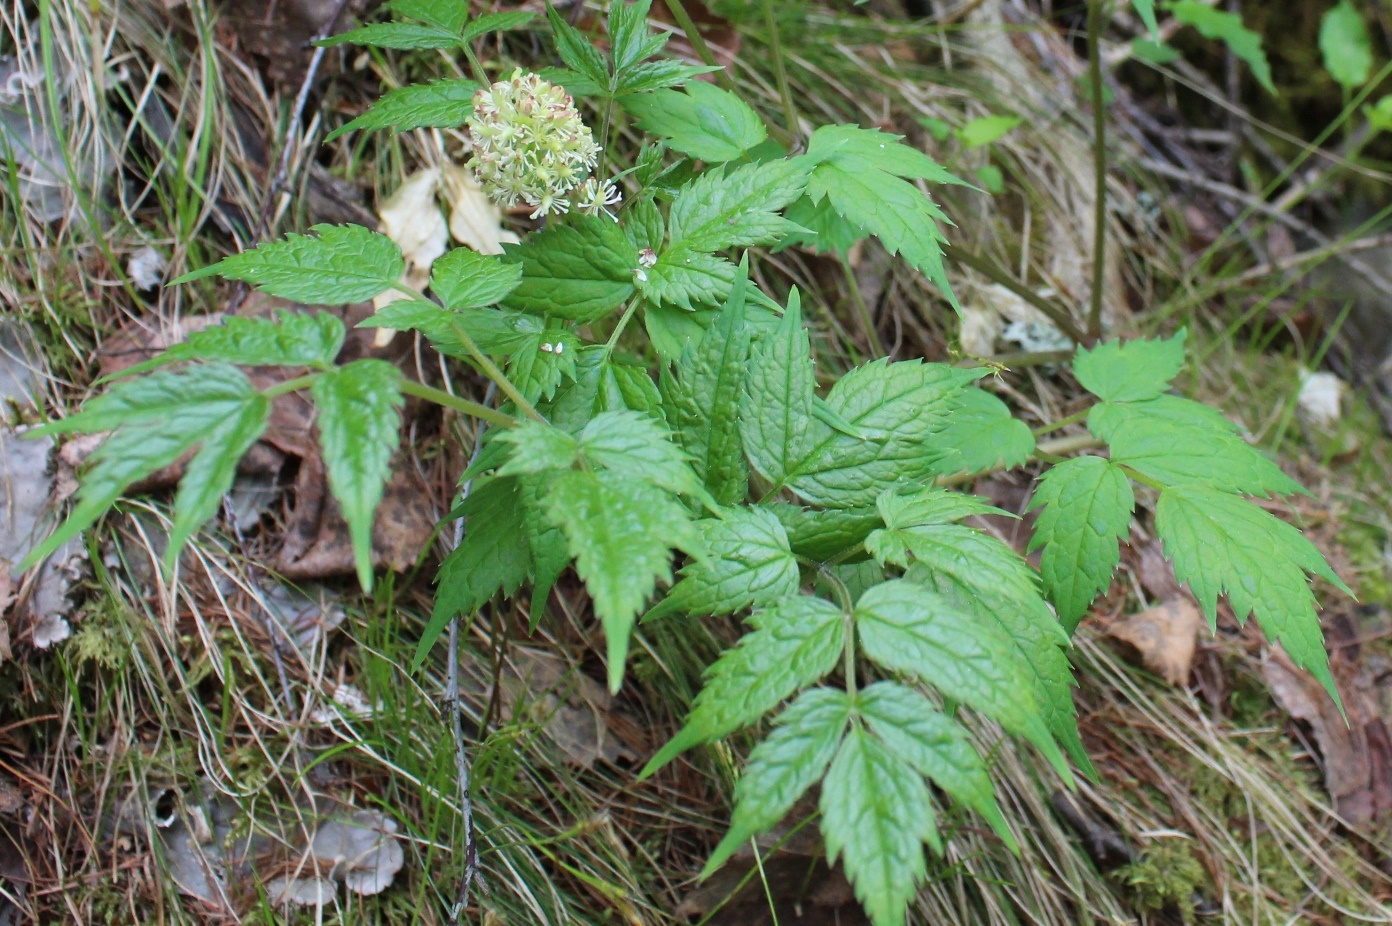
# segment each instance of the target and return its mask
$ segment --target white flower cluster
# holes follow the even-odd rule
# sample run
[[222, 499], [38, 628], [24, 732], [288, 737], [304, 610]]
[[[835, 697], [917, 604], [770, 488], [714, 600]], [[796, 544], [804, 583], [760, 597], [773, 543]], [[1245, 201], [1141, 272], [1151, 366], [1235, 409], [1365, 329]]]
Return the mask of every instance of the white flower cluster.
[[586, 179], [597, 163], [600, 149], [569, 96], [562, 88], [518, 68], [508, 80], [497, 82], [475, 94], [473, 113], [466, 124], [475, 150], [470, 165], [492, 198], [509, 209], [521, 201], [534, 208], [532, 218], [568, 211], [571, 204], [567, 196], [584, 182], [578, 204], [581, 209], [595, 215], [620, 199], [612, 181]]

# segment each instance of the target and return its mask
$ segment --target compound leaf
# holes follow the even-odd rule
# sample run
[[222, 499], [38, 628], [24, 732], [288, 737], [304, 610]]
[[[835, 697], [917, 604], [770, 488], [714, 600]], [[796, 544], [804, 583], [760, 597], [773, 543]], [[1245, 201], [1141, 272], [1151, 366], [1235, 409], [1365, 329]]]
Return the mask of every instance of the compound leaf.
[[1110, 341], [1091, 349], [1079, 349], [1073, 364], [1075, 375], [1084, 388], [1106, 402], [1133, 402], [1153, 399], [1168, 391], [1171, 381], [1183, 368], [1185, 360], [1184, 344], [1187, 332], [1182, 330], [1169, 339], [1136, 339], [1128, 342]]
[[646, 482], [673, 493], [704, 497], [705, 492], [692, 469], [686, 455], [672, 440], [670, 434], [663, 423], [644, 413], [626, 409], [600, 413], [584, 427], [579, 435], [580, 450], [585, 459], [624, 479]]
[[176, 284], [216, 275], [249, 283], [266, 293], [306, 304], [338, 304], [369, 300], [398, 284], [404, 270], [404, 262], [399, 248], [390, 238], [355, 225], [316, 225], [311, 229], [317, 236], [293, 235], [226, 258], [214, 265], [189, 273], [175, 280]]
[[507, 262], [521, 264], [523, 272], [521, 282], [505, 299], [505, 307], [540, 315], [548, 315], [584, 323], [599, 319], [634, 293], [634, 272], [638, 267], [636, 250], [619, 225], [607, 218], [581, 215], [564, 224], [554, 224], [520, 245], [505, 245]]
[[1210, 428], [1187, 427], [1147, 417], [1134, 419], [1114, 428], [1109, 438], [1112, 460], [1164, 485], [1203, 485], [1231, 493], [1254, 495], [1309, 493], [1300, 484], [1285, 474], [1277, 464], [1234, 434]]
[[734, 160], [765, 140], [767, 134], [762, 121], [752, 108], [735, 94], [705, 82], [696, 81], [688, 84], [683, 91], [665, 90], [625, 97], [622, 105], [637, 118], [640, 126], [653, 134], [666, 139], [669, 147], [711, 164]]
[[362, 359], [318, 376], [310, 389], [318, 413], [317, 424], [329, 486], [348, 524], [360, 583], [365, 590], [371, 590], [373, 581], [371, 551], [373, 521], [399, 440], [401, 396], [401, 373], [394, 365], [382, 360]]
[[840, 858], [857, 896], [875, 926], [903, 926], [905, 911], [927, 869], [922, 844], [927, 841], [937, 852], [942, 847], [933, 817], [931, 796], [918, 770], [859, 725], [853, 725], [843, 740], [823, 783], [820, 805], [822, 816], [821, 827], [827, 848], [828, 864]]
[[309, 313], [281, 310], [276, 319], [234, 316], [228, 316], [221, 324], [196, 331], [158, 356], [121, 372], [121, 376], [132, 376], [171, 363], [198, 360], [232, 363], [244, 366], [327, 366], [333, 363], [343, 344], [345, 330], [341, 320], [328, 312]]
[[1177, 395], [1165, 394], [1152, 399], [1132, 402], [1100, 402], [1089, 410], [1087, 422], [1089, 430], [1101, 440], [1110, 441], [1113, 434], [1124, 424], [1136, 419], [1144, 419], [1192, 428], [1209, 429], [1227, 433], [1237, 433], [1237, 427], [1214, 408]]
[[805, 165], [795, 160], [781, 159], [764, 163], [743, 165], [726, 171], [709, 170], [683, 188], [669, 211], [668, 224], [670, 248], [710, 253], [732, 247], [768, 244], [799, 228], [777, 213], [801, 194], [807, 182]]
[[964, 390], [960, 395], [959, 405], [936, 440], [948, 451], [934, 466], [935, 471], [941, 474], [978, 472], [995, 468], [1012, 468], [1023, 464], [1034, 452], [1036, 445], [1034, 434], [1026, 424], [1013, 416], [1008, 407], [998, 397], [978, 388]]
[[323, 47], [331, 47], [342, 44], [351, 44], [401, 50], [432, 49], [450, 49], [461, 45], [461, 36], [457, 31], [425, 24], [393, 22], [368, 25], [326, 38], [314, 44]]
[[704, 686], [696, 699], [683, 729], [647, 764], [641, 776], [649, 776], [677, 755], [695, 744], [712, 741], [753, 723], [803, 687], [822, 678], [833, 669], [843, 655], [845, 614], [831, 603], [818, 598], [799, 596], [785, 599], [764, 611], [756, 611], [747, 622], [754, 628], [707, 670]]
[[815, 380], [809, 337], [801, 322], [800, 302], [794, 292], [776, 330], [753, 347], [740, 408], [740, 430], [745, 451], [753, 467], [771, 482], [781, 485], [786, 481], [795, 463], [808, 452], [810, 434], [816, 426], [831, 431], [813, 419], [812, 408]]
[[[820, 562], [825, 562], [845, 553], [849, 548], [859, 547], [872, 531], [883, 526], [881, 516], [873, 506], [823, 510], [804, 508], [783, 502], [777, 502], [766, 506], [781, 522], [789, 538], [790, 547], [795, 554]], [[854, 561], [854, 557], [848, 557], [847, 562]]]
[[1314, 545], [1300, 531], [1247, 500], [1206, 487], [1182, 486], [1163, 490], [1156, 511], [1156, 525], [1167, 555], [1172, 559], [1177, 579], [1186, 582], [1215, 629], [1217, 596], [1225, 593], [1240, 624], [1253, 614], [1266, 634], [1280, 643], [1295, 664], [1308, 669], [1337, 702], [1339, 698], [1328, 664], [1314, 598], [1305, 573], [1321, 577], [1345, 591], [1349, 591]]
[[1128, 538], [1135, 500], [1129, 479], [1119, 467], [1098, 456], [1082, 456], [1056, 465], [1041, 478], [1030, 508], [1041, 508], [1029, 549], [1043, 548], [1040, 570], [1046, 592], [1057, 610], [1059, 620], [1071, 634], [1098, 593], [1107, 589], [1120, 558], [1119, 541]]
[[430, 289], [439, 297], [446, 308], [456, 311], [491, 306], [501, 301], [521, 283], [523, 266], [506, 263], [498, 257], [480, 254], [464, 247], [452, 250], [437, 260], [432, 267]]
[[426, 127], [452, 127], [461, 125], [472, 115], [474, 95], [482, 88], [477, 82], [467, 79], [443, 79], [434, 82], [408, 85], [387, 92], [368, 110], [330, 133], [325, 139], [327, 143], [351, 131], [389, 129], [395, 133]]
[[616, 692], [621, 681], [631, 630], [638, 610], [656, 588], [656, 580], [671, 581], [671, 548], [676, 547], [690, 551], [699, 543], [686, 510], [671, 496], [647, 483], [611, 473], [570, 470], [556, 477], [546, 494], [547, 516], [563, 530], [577, 569], [590, 594], [607, 639], [609, 687]]
[[462, 42], [469, 42], [488, 33], [514, 30], [523, 28], [529, 25], [536, 15], [532, 12], [521, 10], [485, 13], [474, 18], [464, 26], [461, 36]]
[[749, 607], [765, 607], [799, 591], [800, 570], [783, 527], [772, 513], [760, 508], [730, 508], [722, 511], [720, 517], [695, 522], [702, 535], [702, 556], [682, 569], [682, 578], [663, 601], [650, 611], [645, 620], [652, 619], [677, 611], [701, 615], [731, 614]]
[[566, 65], [593, 83], [597, 89], [609, 88], [610, 74], [609, 68], [600, 53], [585, 36], [558, 14], [548, 1], [546, 8], [547, 16], [550, 23], [558, 54]]
[[527, 421], [496, 436], [495, 440], [509, 448], [508, 460], [498, 471], [499, 475], [541, 474], [556, 470], [567, 470], [572, 468], [578, 456], [579, 444], [575, 437], [558, 427], [543, 422]]
[[777, 717], [775, 729], [751, 752], [735, 791], [736, 804], [729, 830], [712, 854], [700, 877], [708, 877], [750, 838], [778, 823], [806, 791], [821, 778], [836, 752], [850, 717], [852, 702], [845, 692], [826, 688], [815, 688], [804, 692]]

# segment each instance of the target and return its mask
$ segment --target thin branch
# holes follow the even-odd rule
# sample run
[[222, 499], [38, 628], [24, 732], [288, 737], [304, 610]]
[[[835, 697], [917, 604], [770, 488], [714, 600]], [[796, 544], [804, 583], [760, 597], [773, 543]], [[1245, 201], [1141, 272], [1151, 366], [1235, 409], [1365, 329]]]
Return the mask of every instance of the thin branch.
[[1105, 128], [1105, 99], [1100, 50], [1100, 35], [1104, 25], [1104, 5], [1108, 0], [1090, 0], [1087, 24], [1087, 39], [1093, 113], [1093, 146], [1095, 181], [1093, 265], [1091, 303], [1088, 325], [1088, 337], [1094, 341], [1102, 335], [1103, 290], [1105, 282], [1106, 200], [1107, 162]]

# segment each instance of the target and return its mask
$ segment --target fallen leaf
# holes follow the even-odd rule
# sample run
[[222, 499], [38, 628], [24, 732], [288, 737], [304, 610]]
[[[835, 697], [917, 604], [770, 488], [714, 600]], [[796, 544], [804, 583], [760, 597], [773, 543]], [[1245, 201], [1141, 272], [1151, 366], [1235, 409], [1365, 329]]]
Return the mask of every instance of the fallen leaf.
[[[379, 208], [379, 231], [398, 245], [407, 264], [400, 283], [419, 291], [426, 290], [434, 261], [444, 253], [449, 239], [449, 230], [436, 199], [441, 173], [439, 169], [431, 168], [418, 171], [407, 178], [396, 191]], [[376, 309], [411, 297], [392, 288], [380, 294], [372, 300]], [[388, 334], [375, 337], [374, 344], [380, 347], [390, 340], [391, 329], [378, 329]]]
[[979, 357], [988, 357], [994, 354], [996, 340], [1001, 331], [1001, 319], [997, 312], [988, 306], [976, 305], [969, 305], [964, 310], [961, 318], [959, 339], [962, 352], [968, 356]]
[[1326, 788], [1342, 812], [1348, 799], [1367, 786], [1371, 773], [1361, 727], [1352, 715], [1346, 723], [1337, 706], [1320, 685], [1308, 674], [1293, 667], [1283, 652], [1271, 652], [1262, 662], [1262, 675], [1276, 703], [1293, 718], [1309, 723], [1323, 761]]
[[1118, 619], [1107, 630], [1107, 635], [1130, 645], [1138, 651], [1146, 668], [1160, 676], [1173, 685], [1182, 686], [1187, 684], [1192, 668], [1198, 632], [1202, 622], [1202, 616], [1196, 604], [1187, 597], [1176, 597], [1139, 613]]
[[502, 227], [502, 210], [489, 199], [468, 169], [457, 165], [448, 165], [443, 170], [441, 179], [443, 196], [450, 207], [448, 230], [457, 242], [481, 254], [495, 255], [503, 253], [502, 243], [519, 243], [521, 238]]
[[1342, 416], [1342, 401], [1349, 385], [1333, 373], [1302, 370], [1300, 376], [1301, 385], [1297, 400], [1297, 411], [1306, 422], [1319, 428], [1330, 428], [1338, 424]]

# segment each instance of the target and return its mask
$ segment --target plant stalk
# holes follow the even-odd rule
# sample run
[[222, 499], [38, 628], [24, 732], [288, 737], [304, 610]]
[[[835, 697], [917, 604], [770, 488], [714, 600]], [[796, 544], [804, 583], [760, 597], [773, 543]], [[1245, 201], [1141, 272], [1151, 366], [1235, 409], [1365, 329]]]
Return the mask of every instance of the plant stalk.
[[944, 257], [972, 269], [1005, 288], [1037, 309], [1047, 317], [1067, 336], [1076, 343], [1083, 344], [1090, 339], [1074, 322], [1066, 310], [1045, 299], [983, 257], [954, 245], [943, 243], [942, 248]]
[[1093, 146], [1095, 181], [1093, 263], [1091, 303], [1088, 324], [1089, 341], [1096, 341], [1102, 334], [1103, 289], [1105, 281], [1106, 220], [1107, 214], [1106, 196], [1107, 162], [1105, 130], [1105, 98], [1100, 47], [1100, 37], [1105, 24], [1104, 8], [1108, 0], [1090, 0], [1088, 9], [1087, 36], [1093, 115]]
[[509, 429], [517, 427], [520, 423], [514, 418], [502, 412], [479, 403], [464, 399], [451, 393], [410, 380], [405, 380], [401, 386], [402, 392], [434, 403], [482, 420], [496, 426]]

